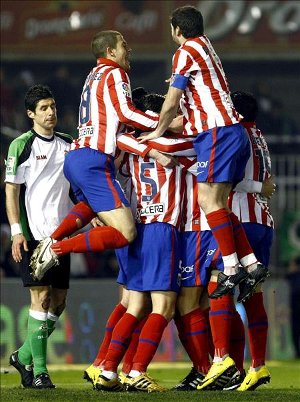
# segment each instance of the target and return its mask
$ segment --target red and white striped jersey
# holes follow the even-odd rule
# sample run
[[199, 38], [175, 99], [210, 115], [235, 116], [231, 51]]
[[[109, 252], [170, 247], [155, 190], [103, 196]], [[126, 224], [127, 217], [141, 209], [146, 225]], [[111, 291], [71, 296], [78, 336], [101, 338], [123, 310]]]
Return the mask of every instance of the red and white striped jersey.
[[184, 174], [185, 180], [185, 188], [184, 195], [182, 199], [182, 210], [181, 231], [200, 231], [211, 230], [207, 222], [206, 216], [203, 211], [199, 208], [198, 201], [198, 188], [197, 177], [193, 174], [188, 171]]
[[136, 209], [135, 216], [138, 223], [146, 224], [156, 222], [162, 222], [167, 223], [179, 228], [181, 216], [181, 197], [183, 193], [183, 182], [182, 177], [183, 165], [177, 165], [171, 169], [165, 168], [153, 159], [148, 157], [143, 158], [137, 155], [130, 154], [126, 154], [124, 160], [120, 166], [120, 173], [124, 175], [131, 174], [132, 183], [136, 197]]
[[274, 227], [274, 222], [268, 206], [267, 199], [263, 197], [260, 193], [262, 186], [262, 182], [271, 176], [271, 161], [269, 151], [265, 140], [260, 130], [256, 127], [255, 123], [242, 123], [247, 132], [251, 146], [251, 155], [246, 165], [245, 176], [242, 182], [239, 183], [231, 193], [229, 197], [229, 206], [243, 223], [257, 223], [272, 227]]
[[[205, 35], [199, 37], [189, 39], [177, 49], [173, 57], [172, 78], [170, 85], [185, 90], [180, 104], [184, 117], [184, 130], [183, 134], [194, 136], [211, 128], [224, 126], [234, 124], [239, 122], [240, 117], [233, 105], [225, 75], [221, 62], [209, 40]], [[176, 79], [182, 77], [177, 86]], [[180, 82], [185, 84], [180, 87]]]
[[116, 147], [116, 135], [126, 131], [126, 125], [128, 125], [145, 131], [153, 129], [157, 126], [158, 116], [150, 116], [135, 108], [132, 103], [130, 82], [127, 73], [116, 63], [108, 59], [101, 58], [97, 60], [97, 65], [90, 72], [85, 82], [81, 96], [81, 101], [79, 109], [79, 138], [73, 141], [71, 149], [75, 149], [87, 147], [115, 156]]

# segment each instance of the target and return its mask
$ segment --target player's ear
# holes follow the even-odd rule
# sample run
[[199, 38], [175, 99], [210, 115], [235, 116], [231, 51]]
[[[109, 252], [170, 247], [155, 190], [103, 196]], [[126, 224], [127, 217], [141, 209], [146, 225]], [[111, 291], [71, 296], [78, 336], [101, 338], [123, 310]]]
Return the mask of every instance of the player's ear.
[[114, 57], [115, 57], [115, 51], [117, 50], [111, 47], [107, 47], [106, 51], [107, 55], [107, 56]]
[[32, 111], [28, 109], [27, 110], [27, 116], [32, 119], [34, 118], [35, 113]]
[[182, 34], [181, 30], [179, 26], [178, 25], [175, 29], [175, 35], [177, 36], [181, 36]]

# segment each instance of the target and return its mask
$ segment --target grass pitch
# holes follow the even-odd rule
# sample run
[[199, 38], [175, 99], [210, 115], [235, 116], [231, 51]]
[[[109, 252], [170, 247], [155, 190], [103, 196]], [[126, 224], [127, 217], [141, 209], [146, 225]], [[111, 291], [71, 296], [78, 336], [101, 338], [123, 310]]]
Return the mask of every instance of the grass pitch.
[[[34, 401], [36, 402], [53, 401], [57, 402], [74, 401], [84, 402], [89, 401], [113, 402], [118, 401], [126, 402], [157, 401], [171, 402], [176, 401], [202, 401], [278, 401], [300, 401], [300, 361], [293, 361], [271, 361], [267, 364], [272, 376], [270, 384], [261, 386], [255, 392], [220, 391], [168, 392], [159, 394], [133, 393], [106, 393], [93, 390], [91, 384], [82, 379], [83, 371], [88, 365], [72, 365], [59, 366], [49, 365], [49, 372], [53, 381], [56, 385], [57, 389], [44, 390], [22, 389], [20, 385], [20, 376], [13, 367], [1, 369], [1, 392], [0, 396], [1, 402], [21, 401], [28, 402]], [[153, 363], [149, 370], [150, 375], [162, 385], [170, 389], [178, 383], [190, 370], [190, 365], [186, 363]]]

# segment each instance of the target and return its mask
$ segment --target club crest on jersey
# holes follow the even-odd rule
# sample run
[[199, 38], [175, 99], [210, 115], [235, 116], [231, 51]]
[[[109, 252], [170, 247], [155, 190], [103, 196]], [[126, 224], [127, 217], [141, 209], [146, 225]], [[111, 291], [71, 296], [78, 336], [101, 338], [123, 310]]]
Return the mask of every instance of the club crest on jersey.
[[123, 92], [125, 96], [131, 98], [131, 93], [130, 88], [128, 84], [123, 82], [122, 85]]

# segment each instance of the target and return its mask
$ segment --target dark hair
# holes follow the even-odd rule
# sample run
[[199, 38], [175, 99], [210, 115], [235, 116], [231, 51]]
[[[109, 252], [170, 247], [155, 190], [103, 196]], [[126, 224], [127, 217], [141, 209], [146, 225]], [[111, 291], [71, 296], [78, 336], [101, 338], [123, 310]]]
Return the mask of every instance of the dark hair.
[[179, 27], [183, 36], [187, 38], [197, 37], [203, 35], [204, 31], [203, 17], [200, 11], [196, 8], [192, 6], [184, 6], [178, 8], [174, 10], [170, 18], [173, 28]]
[[149, 110], [155, 113], [160, 113], [162, 106], [164, 102], [165, 98], [163, 95], [154, 93], [147, 93], [147, 91], [142, 87], [138, 87], [132, 90], [132, 99], [133, 103], [136, 107], [144, 112], [148, 110]]
[[145, 110], [141, 101], [144, 96], [147, 95], [147, 91], [142, 87], [138, 87], [132, 90], [132, 101], [136, 108], [141, 109], [139, 110], [145, 111]]
[[54, 97], [49, 87], [44, 85], [38, 84], [37, 85], [31, 86], [27, 92], [25, 96], [24, 102], [25, 104], [25, 109], [34, 112], [39, 101], [45, 99], [53, 98], [54, 100]]
[[97, 59], [100, 57], [106, 57], [106, 52], [108, 47], [115, 49], [117, 44], [118, 38], [121, 34], [120, 32], [111, 30], [106, 30], [108, 31], [102, 31], [97, 33], [93, 38], [91, 44], [91, 48], [92, 52], [96, 58]]
[[231, 97], [233, 102], [233, 104], [238, 113], [240, 113], [243, 117], [243, 121], [247, 122], [251, 122], [255, 121], [258, 113], [258, 104], [254, 96], [250, 93], [240, 91], [236, 91], [231, 93]]

